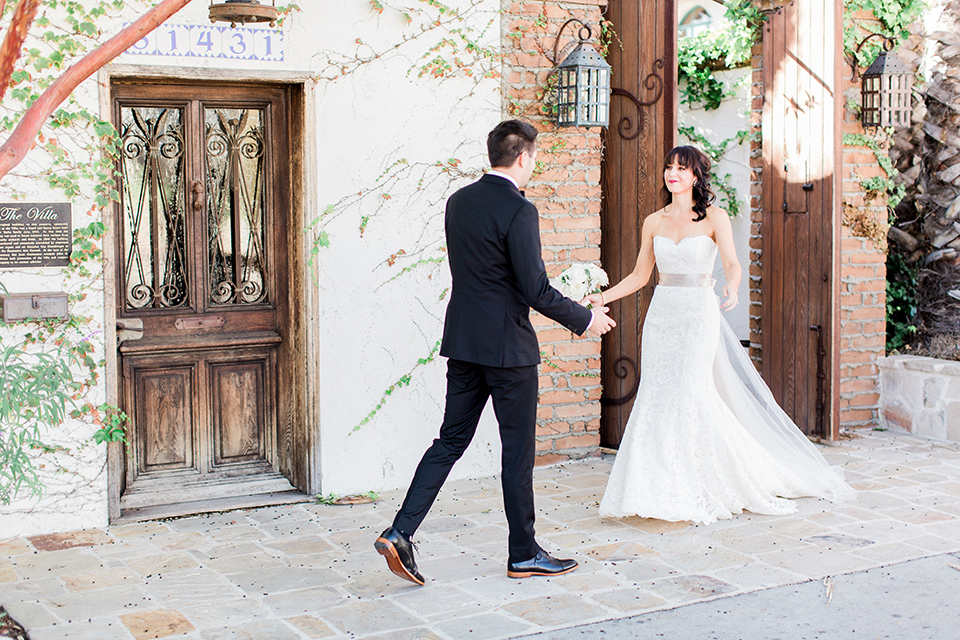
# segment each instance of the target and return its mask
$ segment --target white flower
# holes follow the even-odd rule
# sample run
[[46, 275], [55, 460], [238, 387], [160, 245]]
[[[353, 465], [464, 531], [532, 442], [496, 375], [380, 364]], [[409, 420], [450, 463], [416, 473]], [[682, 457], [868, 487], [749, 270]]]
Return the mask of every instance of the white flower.
[[601, 287], [607, 285], [609, 281], [608, 276], [602, 268], [593, 264], [585, 263], [577, 263], [572, 265], [558, 276], [551, 279], [550, 284], [565, 296], [575, 301], [579, 301], [589, 294], [599, 292]]

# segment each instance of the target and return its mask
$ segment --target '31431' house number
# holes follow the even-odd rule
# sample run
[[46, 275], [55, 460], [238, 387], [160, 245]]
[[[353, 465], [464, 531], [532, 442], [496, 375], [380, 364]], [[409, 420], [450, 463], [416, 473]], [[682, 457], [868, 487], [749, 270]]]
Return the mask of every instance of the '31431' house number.
[[126, 54], [213, 58], [267, 61], [284, 61], [284, 48], [283, 33], [278, 30], [266, 28], [236, 27], [209, 25], [164, 24], [140, 40], [126, 51]]

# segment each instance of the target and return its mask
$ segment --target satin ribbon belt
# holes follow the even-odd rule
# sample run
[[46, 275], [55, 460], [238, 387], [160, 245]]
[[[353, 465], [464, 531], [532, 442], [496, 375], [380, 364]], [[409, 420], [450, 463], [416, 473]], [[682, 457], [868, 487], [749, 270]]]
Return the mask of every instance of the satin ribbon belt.
[[676, 274], [660, 273], [658, 285], [674, 287], [713, 287], [716, 281], [712, 276], [705, 274]]

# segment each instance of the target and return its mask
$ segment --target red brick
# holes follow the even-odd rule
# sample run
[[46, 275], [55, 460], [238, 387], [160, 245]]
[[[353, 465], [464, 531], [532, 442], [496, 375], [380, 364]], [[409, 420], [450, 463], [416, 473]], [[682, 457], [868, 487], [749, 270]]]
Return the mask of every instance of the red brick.
[[561, 341], [570, 341], [575, 334], [566, 329], [554, 325], [554, 328], [548, 328], [542, 329], [537, 332], [538, 340], [542, 343]]
[[570, 376], [570, 382], [571, 386], [582, 387], [601, 384], [599, 375], [593, 374], [595, 375], [581, 376]]
[[864, 393], [856, 396], [850, 399], [850, 406], [853, 407], [876, 406], [879, 402], [879, 393]]
[[550, 439], [551, 440], [536, 441], [536, 452], [547, 451], [552, 451], [554, 448], [554, 440]]
[[539, 454], [535, 459], [535, 466], [541, 466], [553, 464], [570, 460], [570, 457], [565, 455], [551, 454]]
[[557, 219], [555, 225], [558, 230], [583, 229], [595, 230], [600, 228], [600, 220], [599, 216], [586, 216], [582, 217], [568, 217]]
[[583, 404], [578, 404], [562, 405], [554, 407], [555, 415], [562, 418], [567, 418], [584, 417], [588, 416], [592, 417], [599, 414], [599, 406], [595, 403], [585, 403]]
[[840, 360], [842, 364], [855, 363], [864, 363], [873, 362], [876, 355], [875, 353], [869, 352], [852, 351], [846, 350], [848, 351], [842, 351]]
[[880, 292], [885, 291], [886, 283], [885, 279], [876, 278], [857, 283], [853, 286], [852, 291], [859, 291]]
[[841, 379], [840, 389], [841, 393], [872, 391], [876, 391], [879, 382], [875, 379]]
[[849, 422], [863, 422], [875, 419], [875, 413], [871, 410], [846, 408], [840, 410], [840, 418], [841, 424]]
[[563, 343], [557, 343], [553, 345], [555, 353], [559, 356], [580, 355], [594, 355], [599, 352], [599, 342], [582, 340]]
[[601, 258], [600, 247], [582, 247], [580, 248], [574, 249], [570, 252], [572, 260], [581, 261], [597, 261]]
[[583, 434], [585, 435], [571, 436], [555, 439], [556, 450], [560, 450], [574, 448], [590, 447], [599, 445], [599, 438], [593, 434]]
[[878, 307], [861, 307], [850, 310], [850, 320], [871, 320], [885, 317], [885, 308], [877, 306]]
[[581, 391], [563, 390], [565, 391], [552, 391], [541, 394], [539, 399], [541, 404], [561, 404], [582, 402], [585, 398], [585, 393]]

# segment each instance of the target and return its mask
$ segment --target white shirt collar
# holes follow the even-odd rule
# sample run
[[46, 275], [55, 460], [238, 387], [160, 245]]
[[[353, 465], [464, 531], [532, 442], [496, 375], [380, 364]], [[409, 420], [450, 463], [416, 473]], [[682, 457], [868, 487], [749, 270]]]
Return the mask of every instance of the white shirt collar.
[[516, 180], [511, 176], [505, 173], [490, 169], [487, 173], [487, 175], [491, 175], [509, 180], [519, 191], [519, 186]]

